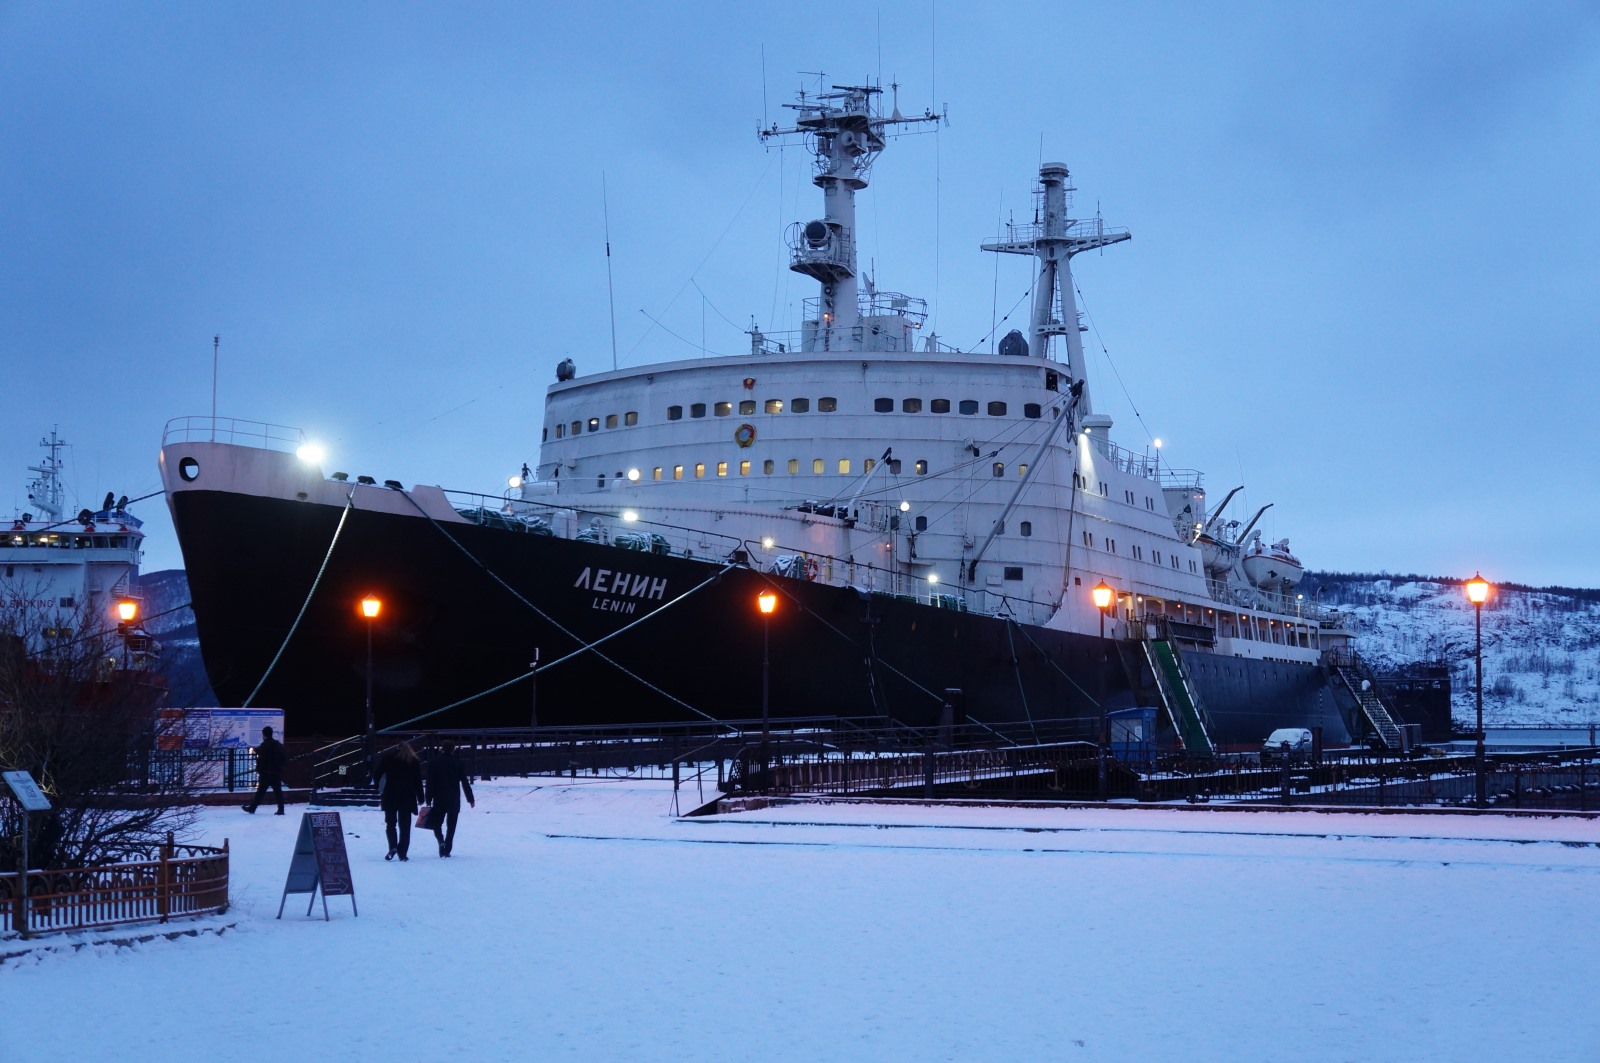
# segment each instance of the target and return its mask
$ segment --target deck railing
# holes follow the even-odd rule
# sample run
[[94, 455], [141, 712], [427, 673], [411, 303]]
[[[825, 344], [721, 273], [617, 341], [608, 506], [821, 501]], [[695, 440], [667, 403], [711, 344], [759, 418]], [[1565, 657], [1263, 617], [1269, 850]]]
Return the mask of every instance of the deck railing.
[[171, 834], [151, 858], [88, 868], [29, 871], [25, 896], [18, 871], [0, 874], [0, 932], [13, 932], [23, 936], [104, 928], [225, 912], [229, 906], [229, 854], [226, 840], [221, 848], [173, 843]]

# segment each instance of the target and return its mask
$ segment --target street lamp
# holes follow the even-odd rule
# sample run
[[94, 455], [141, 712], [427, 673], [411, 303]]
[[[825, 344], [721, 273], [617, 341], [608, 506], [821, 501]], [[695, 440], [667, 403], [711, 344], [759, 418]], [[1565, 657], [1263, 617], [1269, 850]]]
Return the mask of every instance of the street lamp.
[[373, 655], [372, 651], [373, 629], [375, 622], [381, 611], [382, 601], [374, 595], [368, 594], [359, 602], [359, 613], [367, 622], [367, 656], [365, 712], [366, 753], [369, 763], [375, 752], [375, 725], [372, 696]]
[[[1107, 795], [1106, 744], [1108, 740], [1106, 706], [1102, 699], [1098, 744], [1098, 796], [1103, 801]], [[1104, 639], [1106, 614], [1114, 599], [1114, 591], [1103, 579], [1091, 591], [1092, 599], [1100, 614], [1100, 636]]]
[[1103, 639], [1105, 632], [1105, 617], [1114, 597], [1114, 590], [1102, 580], [1091, 592], [1093, 602], [1100, 613], [1100, 634]]
[[1475, 779], [1475, 803], [1479, 808], [1486, 806], [1485, 752], [1482, 687], [1482, 653], [1481, 620], [1482, 607], [1490, 593], [1491, 587], [1478, 573], [1466, 585], [1467, 596], [1474, 606], [1476, 623], [1475, 644], [1475, 667], [1476, 673], [1475, 690], [1476, 712]]
[[119, 619], [118, 632], [122, 637], [123, 647], [123, 671], [128, 670], [128, 640], [132, 630], [132, 626], [138, 614], [138, 604], [134, 599], [124, 598], [118, 601], [116, 605], [116, 612]]

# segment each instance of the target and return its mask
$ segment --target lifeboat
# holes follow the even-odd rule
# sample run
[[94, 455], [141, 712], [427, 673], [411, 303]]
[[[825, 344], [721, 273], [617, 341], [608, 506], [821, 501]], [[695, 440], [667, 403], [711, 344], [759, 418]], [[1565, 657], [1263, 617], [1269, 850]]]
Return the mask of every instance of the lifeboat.
[[1304, 571], [1302, 563], [1290, 552], [1288, 540], [1283, 539], [1266, 548], [1258, 537], [1241, 561], [1245, 575], [1253, 585], [1262, 590], [1279, 593], [1286, 593], [1299, 583]]

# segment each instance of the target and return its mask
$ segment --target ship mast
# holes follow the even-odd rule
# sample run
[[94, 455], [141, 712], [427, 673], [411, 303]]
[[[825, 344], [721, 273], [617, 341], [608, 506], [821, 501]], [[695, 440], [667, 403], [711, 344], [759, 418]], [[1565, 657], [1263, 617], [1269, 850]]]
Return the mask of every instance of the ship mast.
[[29, 502], [44, 515], [47, 522], [56, 522], [61, 520], [64, 490], [60, 476], [63, 465], [58, 452], [68, 444], [58, 437], [57, 430], [53, 428], [49, 438], [41, 440], [40, 445], [48, 450], [48, 456], [38, 465], [28, 467], [28, 471], [39, 475], [28, 483]]
[[833, 86], [831, 92], [809, 96], [802, 91], [797, 102], [784, 105], [798, 113], [793, 127], [781, 128], [776, 123], [758, 133], [763, 142], [777, 138], [802, 137], [815, 158], [813, 183], [824, 191], [823, 218], [793, 225], [790, 230], [791, 270], [815, 278], [822, 288], [816, 318], [805, 322], [806, 350], [863, 350], [856, 326], [860, 318], [855, 232], [855, 192], [866, 187], [872, 163], [886, 145], [886, 129], [896, 125], [936, 121], [944, 116], [930, 112], [907, 118], [900, 114], [897, 105], [887, 118], [873, 109], [873, 97], [882, 94], [881, 86]]
[[1078, 317], [1069, 259], [1078, 253], [1111, 245], [1132, 238], [1126, 229], [1106, 229], [1099, 216], [1083, 220], [1070, 219], [1070, 174], [1065, 164], [1052, 162], [1041, 165], [1036, 218], [1032, 224], [1008, 224], [1006, 239], [984, 242], [981, 249], [995, 252], [1032, 255], [1037, 259], [1038, 272], [1035, 284], [1029, 354], [1060, 360], [1052, 341], [1063, 339], [1070, 381], [1085, 383], [1079, 406], [1081, 416], [1092, 413], [1080, 332], [1085, 330]]

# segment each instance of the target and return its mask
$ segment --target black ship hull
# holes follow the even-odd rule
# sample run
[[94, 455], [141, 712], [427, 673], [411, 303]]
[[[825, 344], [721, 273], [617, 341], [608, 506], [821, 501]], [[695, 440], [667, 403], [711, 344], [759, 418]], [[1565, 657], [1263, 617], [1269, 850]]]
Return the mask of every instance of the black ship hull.
[[[364, 728], [370, 637], [371, 687], [376, 727], [430, 728], [554, 726], [756, 719], [762, 714], [763, 640], [768, 639], [770, 717], [886, 717], [909, 725], [937, 724], [948, 699], [963, 716], [994, 725], [1079, 719], [1092, 730], [1103, 711], [1159, 701], [1135, 644], [939, 608], [922, 602], [764, 574], [726, 561], [660, 555], [502, 528], [351, 509], [318, 504], [192, 489], [170, 496], [207, 673], [222, 704], [281, 707], [291, 735], [336, 738]], [[1321, 726], [1330, 745], [1348, 740], [1347, 717], [1326, 669], [1191, 652], [1185, 663], [1209, 710], [1218, 745], [1252, 749], [1276, 726]], [[781, 596], [770, 622], [757, 611], [756, 595], [773, 587]], [[382, 613], [370, 623], [359, 615], [357, 602], [369, 593], [382, 599]], [[542, 664], [536, 682], [525, 677], [536, 657]]]

